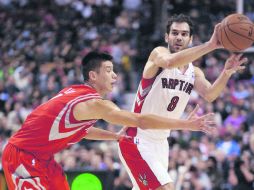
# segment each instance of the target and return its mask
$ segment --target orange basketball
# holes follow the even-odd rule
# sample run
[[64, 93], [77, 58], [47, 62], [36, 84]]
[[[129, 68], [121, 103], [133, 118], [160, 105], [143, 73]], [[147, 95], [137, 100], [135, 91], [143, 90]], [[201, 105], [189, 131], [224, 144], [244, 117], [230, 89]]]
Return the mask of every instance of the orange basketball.
[[253, 44], [254, 38], [254, 25], [250, 19], [244, 15], [240, 14], [231, 14], [222, 20], [221, 25], [219, 32], [219, 39], [224, 48], [230, 51], [240, 51], [245, 49], [249, 47]]

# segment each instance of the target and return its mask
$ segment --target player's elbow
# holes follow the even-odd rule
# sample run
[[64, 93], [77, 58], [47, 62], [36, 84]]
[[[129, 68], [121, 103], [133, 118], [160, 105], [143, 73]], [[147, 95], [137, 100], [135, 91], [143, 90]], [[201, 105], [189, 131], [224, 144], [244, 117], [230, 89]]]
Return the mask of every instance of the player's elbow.
[[166, 60], [167, 68], [170, 69], [178, 67], [177, 58], [171, 55], [172, 56], [169, 56]]
[[168, 69], [172, 69], [173, 67], [173, 62], [171, 58], [170, 58], [166, 60], [165, 59], [166, 65], [166, 66]]
[[207, 102], [212, 103], [216, 98], [210, 95], [206, 95], [205, 97], [204, 95], [204, 98]]
[[153, 51], [152, 56], [151, 55], [150, 60], [158, 67], [167, 68], [171, 68], [175, 67], [176, 58], [173, 54], [169, 54], [167, 51], [167, 53], [163, 52], [165, 53], [159, 53], [160, 51], [159, 49], [155, 49], [155, 51]]
[[169, 57], [157, 57], [156, 61], [154, 61], [154, 63], [157, 67], [168, 68], [166, 69], [171, 69], [177, 66], [176, 65], [174, 62], [174, 59], [173, 59]]

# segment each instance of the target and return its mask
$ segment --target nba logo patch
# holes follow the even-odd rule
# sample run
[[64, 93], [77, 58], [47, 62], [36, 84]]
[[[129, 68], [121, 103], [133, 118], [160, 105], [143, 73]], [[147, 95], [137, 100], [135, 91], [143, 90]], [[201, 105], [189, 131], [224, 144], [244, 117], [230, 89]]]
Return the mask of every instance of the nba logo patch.
[[139, 144], [139, 139], [135, 137], [134, 140], [134, 144]]
[[146, 178], [146, 176], [144, 173], [143, 177], [140, 173], [139, 175], [139, 181], [143, 183], [142, 184], [145, 186], [148, 186], [148, 182]]

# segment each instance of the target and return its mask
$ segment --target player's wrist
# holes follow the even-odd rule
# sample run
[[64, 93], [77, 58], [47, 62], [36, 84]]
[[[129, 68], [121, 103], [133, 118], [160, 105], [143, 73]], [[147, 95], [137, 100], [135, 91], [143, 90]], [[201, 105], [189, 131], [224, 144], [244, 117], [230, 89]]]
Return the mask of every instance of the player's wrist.
[[208, 51], [212, 51], [219, 48], [218, 46], [217, 48], [217, 45], [211, 41], [206, 42], [204, 45], [210, 50]]
[[183, 127], [179, 130], [184, 130], [189, 129], [189, 127], [193, 125], [193, 119], [190, 118], [186, 120], [182, 120], [183, 124], [181, 126]]
[[229, 78], [230, 78], [233, 73], [232, 71], [228, 69], [224, 69], [222, 72], [223, 75]]

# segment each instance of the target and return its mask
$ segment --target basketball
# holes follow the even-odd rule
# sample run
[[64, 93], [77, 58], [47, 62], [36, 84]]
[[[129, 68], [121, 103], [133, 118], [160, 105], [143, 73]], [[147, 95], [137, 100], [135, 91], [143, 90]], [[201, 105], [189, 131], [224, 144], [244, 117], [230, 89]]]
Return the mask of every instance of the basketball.
[[231, 14], [222, 20], [221, 25], [221, 26], [218, 33], [219, 35], [219, 40], [224, 48], [230, 51], [241, 51], [245, 49], [250, 47], [253, 43], [254, 39], [254, 25], [250, 19], [244, 15], [240, 14]]

